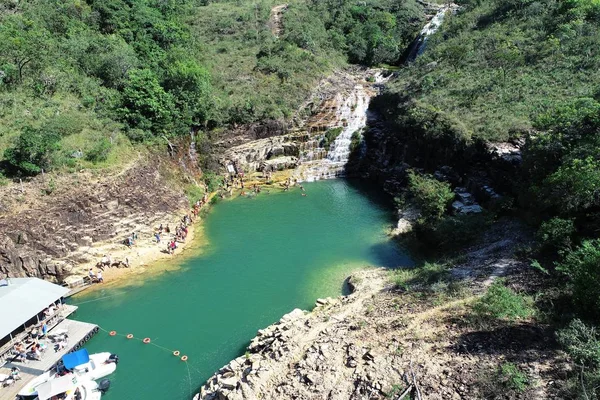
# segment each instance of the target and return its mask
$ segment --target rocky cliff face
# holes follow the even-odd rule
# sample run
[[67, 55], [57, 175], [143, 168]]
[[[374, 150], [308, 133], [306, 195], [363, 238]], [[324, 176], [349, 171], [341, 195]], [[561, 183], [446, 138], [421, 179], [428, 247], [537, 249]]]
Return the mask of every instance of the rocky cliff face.
[[368, 128], [364, 134], [364, 144], [367, 150], [350, 159], [349, 168], [353, 174], [378, 181], [385, 190], [393, 195], [401, 193], [406, 184], [407, 170], [411, 168], [419, 169], [432, 174], [441, 180], [447, 181], [455, 187], [463, 188], [474, 195], [477, 200], [484, 203], [498, 198], [496, 193], [511, 194], [515, 188], [515, 178], [520, 162], [520, 142], [508, 143], [487, 143], [483, 141], [468, 139], [468, 134], [458, 125], [433, 112], [429, 115], [414, 115], [424, 110], [414, 108], [394, 95], [385, 94], [374, 99], [371, 117], [368, 122]]
[[0, 202], [4, 211], [0, 219], [0, 273], [14, 277], [32, 276], [57, 281], [70, 274], [79, 271], [83, 264], [96, 261], [111, 249], [124, 247], [123, 240], [134, 231], [143, 238], [152, 238], [152, 227], [172, 220], [189, 206], [185, 194], [162, 174], [160, 161], [140, 158], [127, 169], [119, 173], [101, 177], [94, 172], [82, 172], [53, 177], [55, 189], [51, 193], [42, 176], [22, 185], [12, 185], [0, 192]]
[[[354, 69], [335, 74], [321, 83], [311, 98], [306, 102], [293, 119], [292, 127], [285, 129], [280, 124], [278, 129], [274, 126], [267, 130], [267, 134], [259, 135], [250, 133], [236, 136], [226, 135], [215, 145], [220, 151], [220, 164], [225, 171], [230, 166], [239, 172], [272, 171], [288, 169], [297, 169], [310, 164], [318, 169], [321, 160], [326, 161], [329, 148], [324, 147], [324, 135], [330, 129], [352, 127], [354, 122], [352, 112], [362, 113], [361, 118], [366, 118], [366, 107], [371, 96], [376, 93], [373, 89], [376, 70]], [[297, 175], [302, 180], [318, 179], [326, 172], [324, 168], [317, 176], [308, 178], [300, 170]], [[338, 170], [342, 171], [346, 160], [333, 160], [342, 166]], [[349, 137], [344, 145], [349, 145]]]

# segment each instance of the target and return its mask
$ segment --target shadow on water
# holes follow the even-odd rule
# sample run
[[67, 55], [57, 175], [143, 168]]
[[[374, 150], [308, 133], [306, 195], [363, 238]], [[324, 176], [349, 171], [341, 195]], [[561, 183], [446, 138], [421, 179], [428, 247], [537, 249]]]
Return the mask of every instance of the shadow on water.
[[364, 179], [356, 178], [347, 178], [346, 181], [350, 187], [369, 200], [369, 202], [378, 208], [389, 211], [386, 215], [386, 223], [395, 224], [394, 215], [394, 205], [392, 197], [385, 193], [378, 184], [369, 181]]

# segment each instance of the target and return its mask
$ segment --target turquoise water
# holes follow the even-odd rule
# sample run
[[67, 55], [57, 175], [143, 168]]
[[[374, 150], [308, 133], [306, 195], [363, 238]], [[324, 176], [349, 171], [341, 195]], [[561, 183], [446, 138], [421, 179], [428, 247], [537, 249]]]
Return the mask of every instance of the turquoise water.
[[[410, 258], [386, 237], [385, 230], [390, 226], [390, 210], [377, 194], [343, 179], [305, 184], [307, 196], [302, 197], [299, 190], [268, 194], [263, 192], [257, 198], [241, 198], [216, 205], [205, 220], [206, 244], [199, 255], [186, 260], [180, 269], [144, 278], [144, 284], [110, 287], [74, 298], [71, 302], [80, 306], [75, 319], [96, 323], [106, 330], [114, 330], [121, 334], [133, 333], [136, 338], [150, 337], [152, 341], [149, 345], [120, 336], [112, 337], [101, 331], [86, 346], [90, 352], [110, 351], [119, 355], [121, 360], [116, 373], [111, 376], [112, 388], [102, 399], [111, 400], [154, 399], [189, 399], [208, 377], [230, 360], [240, 355], [257, 330], [274, 322], [296, 307], [310, 309], [317, 297], [336, 296], [343, 292], [343, 280], [353, 270], [367, 265], [389, 267], [412, 265]], [[170, 354], [175, 348], [189, 357], [187, 364]]]

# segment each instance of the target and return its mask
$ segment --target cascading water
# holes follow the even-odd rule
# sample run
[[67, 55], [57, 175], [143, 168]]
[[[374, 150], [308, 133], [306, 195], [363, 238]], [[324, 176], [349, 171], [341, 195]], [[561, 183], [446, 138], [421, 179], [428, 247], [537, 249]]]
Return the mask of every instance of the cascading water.
[[356, 132], [360, 136], [367, 123], [367, 112], [371, 98], [377, 94], [377, 90], [386, 79], [378, 72], [373, 75], [374, 82], [367, 88], [362, 84], [357, 84], [348, 95], [338, 94], [333, 102], [340, 105], [336, 108], [334, 121], [328, 124], [328, 128], [343, 127], [342, 131], [331, 144], [328, 151], [321, 147], [313, 148], [300, 156], [300, 165], [295, 174], [296, 178], [300, 181], [313, 181], [323, 179], [330, 179], [343, 176], [351, 151], [352, 136]]
[[[299, 156], [299, 166], [294, 175], [299, 181], [311, 181], [323, 179], [329, 179], [343, 176], [351, 151], [352, 137], [355, 132], [362, 137], [362, 132], [367, 124], [368, 109], [371, 98], [380, 90], [387, 79], [379, 72], [375, 72], [373, 76], [375, 83], [366, 88], [361, 84], [355, 85], [352, 91], [345, 97], [341, 94], [337, 95], [333, 102], [338, 105], [333, 123], [327, 124], [327, 128], [343, 127], [342, 131], [330, 146], [328, 151], [320, 146], [318, 139], [313, 139], [305, 145], [303, 153]], [[436, 14], [423, 28], [411, 48], [407, 60], [412, 62], [424, 51], [428, 37], [436, 32], [441, 25], [447, 12], [456, 10], [457, 6], [452, 4], [439, 7]]]
[[456, 10], [457, 6], [453, 4], [440, 7], [435, 15], [423, 28], [416, 39], [411, 46], [409, 53], [406, 59], [409, 63], [413, 61], [424, 52], [428, 38], [438, 30], [442, 23], [446, 14], [450, 10]]

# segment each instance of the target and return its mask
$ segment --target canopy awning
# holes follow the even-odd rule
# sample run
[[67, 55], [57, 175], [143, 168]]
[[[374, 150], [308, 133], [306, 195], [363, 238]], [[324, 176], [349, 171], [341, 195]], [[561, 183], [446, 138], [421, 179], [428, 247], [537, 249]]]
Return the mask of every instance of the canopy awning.
[[55, 302], [68, 293], [70, 289], [36, 278], [9, 278], [7, 286], [0, 286], [0, 307], [3, 311], [2, 319], [0, 317], [0, 339], [5, 337], [42, 311], [51, 304]]
[[87, 349], [82, 349], [75, 352], [64, 355], [62, 358], [63, 363], [66, 369], [72, 370], [74, 368], [78, 366], [86, 363], [90, 361], [89, 354]]
[[37, 387], [37, 389], [39, 400], [47, 400], [54, 396], [59, 394], [64, 393], [70, 390], [74, 390], [77, 386], [77, 377], [73, 374], [69, 374], [64, 376], [52, 379], [44, 383]]

